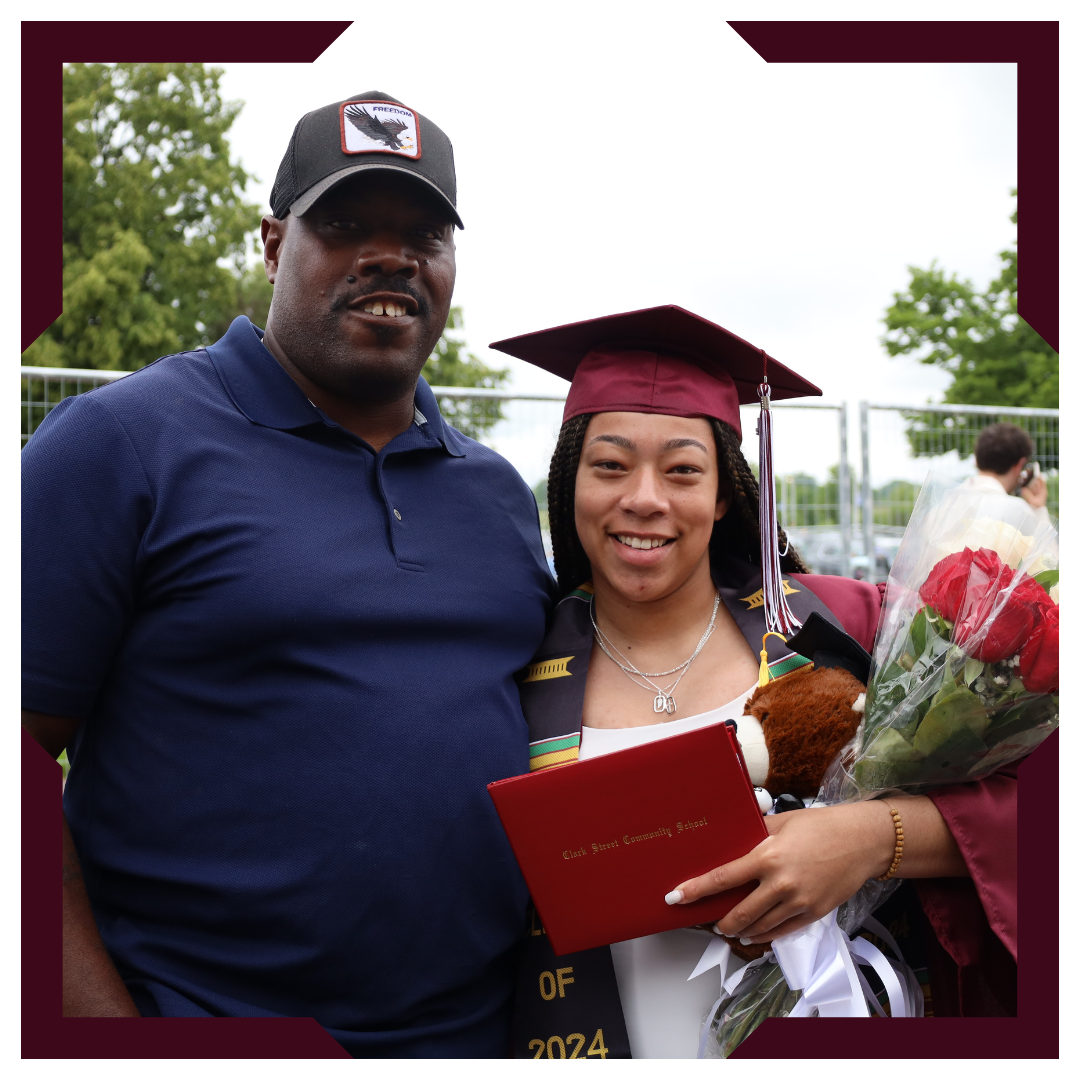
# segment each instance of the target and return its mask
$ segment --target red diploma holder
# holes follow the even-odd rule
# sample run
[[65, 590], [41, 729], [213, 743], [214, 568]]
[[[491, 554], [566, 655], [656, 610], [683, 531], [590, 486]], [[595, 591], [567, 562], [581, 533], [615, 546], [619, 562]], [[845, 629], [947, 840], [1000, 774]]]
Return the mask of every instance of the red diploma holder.
[[631, 748], [487, 785], [556, 956], [646, 935], [718, 920], [756, 887], [755, 881], [686, 905], [667, 905], [663, 897], [682, 882], [745, 855], [768, 835], [731, 725], [720, 723]]

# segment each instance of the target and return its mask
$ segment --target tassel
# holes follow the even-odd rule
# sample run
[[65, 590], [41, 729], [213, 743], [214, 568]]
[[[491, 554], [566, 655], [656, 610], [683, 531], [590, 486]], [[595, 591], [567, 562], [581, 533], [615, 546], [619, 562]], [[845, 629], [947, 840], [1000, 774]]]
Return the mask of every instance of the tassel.
[[802, 625], [790, 610], [785, 598], [780, 563], [772, 454], [771, 412], [770, 408], [771, 394], [766, 372], [758, 389], [761, 405], [758, 428], [759, 444], [759, 516], [763, 593], [766, 626], [769, 631], [777, 631], [782, 635], [790, 635]]
[[762, 649], [760, 653], [760, 662], [758, 686], [761, 687], [767, 685], [770, 680], [770, 674], [767, 655], [767, 650], [766, 639], [770, 636], [776, 636], [786, 643], [786, 639], [780, 634], [770, 631], [765, 633], [762, 638]]

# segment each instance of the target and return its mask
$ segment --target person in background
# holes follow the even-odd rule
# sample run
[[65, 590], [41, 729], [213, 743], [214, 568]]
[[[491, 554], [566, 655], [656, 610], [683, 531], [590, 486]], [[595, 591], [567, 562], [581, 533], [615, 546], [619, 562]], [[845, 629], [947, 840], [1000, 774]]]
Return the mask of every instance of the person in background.
[[978, 474], [964, 482], [966, 487], [996, 495], [1002, 489], [1008, 496], [1017, 494], [1032, 507], [1041, 521], [1050, 522], [1049, 512], [1046, 507], [1048, 496], [1046, 480], [1037, 472], [1037, 463], [1029, 463], [1033, 453], [1033, 443], [1028, 433], [1015, 425], [1001, 422], [982, 429], [976, 442], [975, 455]]

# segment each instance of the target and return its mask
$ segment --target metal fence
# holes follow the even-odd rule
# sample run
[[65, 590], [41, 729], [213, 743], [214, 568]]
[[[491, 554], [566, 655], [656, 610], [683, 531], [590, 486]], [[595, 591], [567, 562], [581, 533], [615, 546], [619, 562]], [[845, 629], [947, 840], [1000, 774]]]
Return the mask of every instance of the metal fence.
[[[779, 518], [807, 562], [817, 571], [884, 581], [924, 478], [931, 468], [962, 476], [975, 472], [972, 451], [979, 431], [991, 423], [1006, 420], [1028, 429], [1048, 483], [1050, 513], [1058, 513], [1058, 410], [859, 403], [861, 471], [857, 484], [849, 463], [847, 405], [799, 401], [774, 404], [785, 415], [777, 427], [774, 454]], [[542, 486], [561, 423], [564, 396], [514, 391], [435, 386], [433, 390], [448, 421], [475, 436], [510, 460], [539, 496], [542, 522], [546, 527], [546, 506]], [[127, 372], [56, 368], [22, 367], [22, 439], [24, 444], [60, 400], [126, 376]], [[742, 408], [743, 452], [756, 470], [756, 405]]]
[[928, 471], [933, 470], [961, 478], [975, 473], [974, 446], [980, 432], [993, 423], [1008, 422], [1025, 429], [1032, 438], [1034, 458], [1039, 461], [1048, 487], [1048, 510], [1056, 519], [1059, 508], [1059, 410], [959, 405], [901, 405], [860, 402], [861, 481], [854, 512], [860, 524], [862, 548], [877, 554], [870, 578], [883, 581]]

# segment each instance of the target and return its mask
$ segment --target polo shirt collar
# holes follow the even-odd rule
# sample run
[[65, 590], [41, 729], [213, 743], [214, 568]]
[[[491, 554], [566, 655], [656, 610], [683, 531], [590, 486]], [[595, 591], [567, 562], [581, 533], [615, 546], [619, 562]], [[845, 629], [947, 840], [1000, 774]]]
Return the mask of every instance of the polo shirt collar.
[[[263, 331], [252, 324], [246, 316], [238, 316], [231, 324], [226, 334], [206, 350], [236, 407], [251, 421], [262, 426], [287, 431], [327, 421], [323, 413], [308, 400], [301, 389], [263, 344]], [[441, 443], [450, 455], [457, 457], [465, 456], [465, 440], [445, 423], [429, 385], [421, 378], [418, 383], [414, 403], [414, 424], [427, 436]]]

